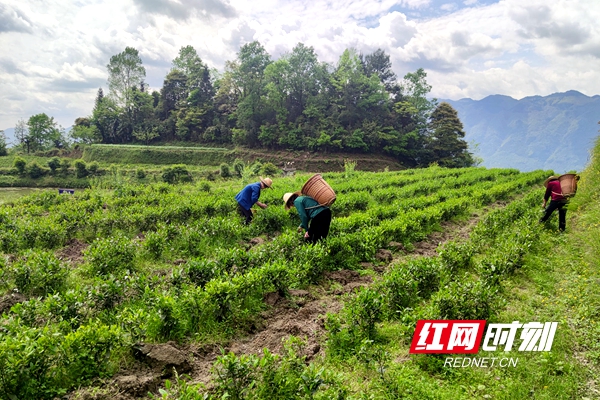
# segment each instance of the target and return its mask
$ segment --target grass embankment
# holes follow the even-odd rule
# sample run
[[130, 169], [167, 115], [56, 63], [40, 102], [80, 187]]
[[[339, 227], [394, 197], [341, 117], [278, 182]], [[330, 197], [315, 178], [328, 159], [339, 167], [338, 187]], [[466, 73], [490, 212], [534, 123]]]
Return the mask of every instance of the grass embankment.
[[234, 149], [178, 146], [107, 145], [101, 144], [95, 144], [84, 148], [83, 159], [87, 162], [95, 161], [104, 164], [139, 165], [163, 165], [182, 164], [198, 166], [218, 166], [223, 163], [231, 164], [237, 159], [247, 162], [270, 162], [280, 167], [289, 162], [293, 162], [296, 169], [311, 172], [343, 171], [345, 160], [352, 160], [356, 163], [357, 169], [367, 171], [398, 170], [406, 168], [392, 158], [378, 154], [342, 153], [317, 153], [293, 151], [274, 151], [244, 148], [239, 147]]
[[[13, 153], [5, 157], [0, 157], [0, 187], [64, 187], [69, 188], [114, 187], [124, 180], [145, 184], [163, 181], [165, 170], [174, 165], [184, 166], [193, 181], [206, 179], [213, 180], [221, 174], [221, 168], [225, 163], [231, 171], [237, 163], [241, 163], [253, 169], [256, 164], [271, 165], [270, 172], [259, 171], [264, 175], [274, 175], [273, 170], [289, 165], [299, 171], [312, 172], [344, 171], [349, 163], [355, 168], [366, 171], [402, 170], [406, 168], [392, 158], [374, 154], [322, 153], [275, 151], [241, 148], [232, 149], [189, 146], [166, 146], [120, 145], [95, 144], [87, 146], [78, 146], [71, 151], [51, 151], [43, 155], [23, 154]], [[15, 161], [18, 157], [23, 160], [25, 166], [20, 170], [16, 169]], [[60, 168], [51, 171], [49, 165], [57, 160], [61, 163]]]

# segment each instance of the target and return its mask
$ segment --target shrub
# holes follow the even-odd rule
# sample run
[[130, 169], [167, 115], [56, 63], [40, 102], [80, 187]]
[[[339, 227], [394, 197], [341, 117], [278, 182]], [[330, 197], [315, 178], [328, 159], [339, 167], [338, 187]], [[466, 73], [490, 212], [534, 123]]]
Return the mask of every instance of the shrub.
[[346, 305], [346, 311], [348, 315], [348, 321], [351, 327], [358, 330], [360, 338], [374, 339], [376, 331], [375, 324], [381, 320], [382, 312], [382, 294], [370, 288], [361, 288], [357, 295], [350, 300]]
[[90, 246], [85, 253], [85, 259], [90, 264], [92, 272], [99, 275], [106, 276], [110, 274], [118, 274], [124, 271], [133, 269], [135, 257], [135, 244], [128, 238], [122, 235], [117, 235], [113, 237], [102, 239], [96, 239]]
[[23, 175], [25, 173], [26, 165], [27, 164], [26, 160], [21, 157], [16, 157], [14, 160], [13, 165], [17, 170], [19, 174]]
[[414, 280], [412, 275], [408, 269], [404, 266], [395, 267], [386, 273], [381, 285], [380, 289], [384, 296], [386, 310], [389, 318], [395, 318], [407, 308], [412, 307], [418, 299], [418, 283]]
[[148, 329], [150, 337], [154, 337], [163, 340], [167, 340], [179, 338], [183, 332], [184, 324], [180, 315], [178, 315], [177, 302], [173, 297], [166, 293], [158, 296], [155, 307], [156, 307], [156, 316], [151, 319]]
[[143, 247], [145, 248], [154, 260], [159, 259], [163, 253], [167, 243], [167, 239], [165, 235], [161, 233], [150, 231], [145, 234], [145, 239], [143, 243]]
[[207, 192], [207, 193], [211, 191], [211, 187], [209, 182], [205, 181], [203, 181], [198, 184], [198, 189], [203, 192]]
[[278, 174], [280, 170], [273, 163], [269, 162], [266, 163], [261, 166], [261, 173], [264, 175], [270, 176], [274, 176]]
[[56, 170], [60, 167], [61, 163], [61, 161], [59, 157], [52, 157], [47, 163], [47, 164], [50, 169], [52, 174], [55, 174]]
[[191, 182], [192, 178], [190, 173], [184, 165], [176, 165], [172, 167], [168, 167], [163, 170], [162, 178], [164, 182], [172, 184], [183, 182]]
[[473, 282], [458, 282], [454, 281], [438, 292], [434, 299], [434, 303], [437, 307], [439, 311], [439, 316], [441, 319], [458, 320], [487, 320], [493, 316], [494, 302], [497, 295], [497, 290], [484, 285], [481, 281]]
[[23, 293], [35, 296], [43, 296], [60, 290], [64, 287], [69, 271], [68, 267], [64, 264], [50, 252], [35, 252], [31, 251], [26, 254], [24, 258], [15, 262], [11, 268], [14, 281], [17, 288]]
[[186, 265], [185, 272], [190, 280], [190, 281], [199, 286], [203, 287], [214, 277], [220, 274], [221, 270], [216, 262], [201, 258], [199, 259], [190, 260]]
[[144, 169], [140, 168], [139, 167], [136, 171], [136, 177], [139, 179], [144, 179], [146, 177], [146, 173]]
[[227, 178], [231, 177], [231, 172], [228, 164], [224, 163], [223, 162], [220, 166], [220, 176], [223, 178]]
[[443, 267], [453, 274], [460, 270], [467, 269], [472, 266], [473, 246], [469, 243], [463, 243], [456, 241], [449, 241], [444, 244], [439, 251], [440, 257]]
[[60, 168], [62, 173], [66, 175], [71, 164], [71, 160], [70, 160], [67, 158], [63, 158], [60, 162]]
[[36, 179], [44, 175], [44, 170], [34, 160], [27, 168], [27, 172], [30, 178]]
[[98, 171], [99, 167], [99, 164], [95, 161], [94, 161], [90, 163], [87, 168], [89, 172], [91, 175], [95, 175]]
[[88, 172], [86, 164], [83, 160], [75, 160], [74, 165], [76, 172], [76, 177], [79, 178], [83, 178], [87, 176]]
[[244, 164], [242, 160], [238, 159], [236, 159], [233, 164], [233, 169], [237, 177], [242, 177], [242, 174], [244, 170]]

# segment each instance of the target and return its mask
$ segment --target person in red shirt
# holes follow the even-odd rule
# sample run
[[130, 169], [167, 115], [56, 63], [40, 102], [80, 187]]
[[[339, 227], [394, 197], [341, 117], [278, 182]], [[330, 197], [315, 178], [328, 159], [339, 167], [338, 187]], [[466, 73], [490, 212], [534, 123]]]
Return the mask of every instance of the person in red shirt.
[[[566, 214], [567, 210], [566, 206], [568, 199], [562, 195], [562, 191], [560, 183], [556, 176], [551, 176], [545, 180], [544, 185], [546, 188], [542, 207], [546, 209], [543, 216], [540, 220], [540, 222], [546, 222], [555, 210], [558, 209], [559, 219], [559, 229], [562, 233], [566, 227]], [[548, 199], [552, 199], [547, 207], [546, 206]]]

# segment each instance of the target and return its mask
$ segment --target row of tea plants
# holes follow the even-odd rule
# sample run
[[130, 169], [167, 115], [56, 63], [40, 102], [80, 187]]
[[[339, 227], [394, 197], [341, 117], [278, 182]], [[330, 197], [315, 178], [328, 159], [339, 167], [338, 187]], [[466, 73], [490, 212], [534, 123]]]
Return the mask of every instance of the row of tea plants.
[[[133, 343], [144, 341], [190, 340], [220, 342], [246, 329], [265, 307], [264, 294], [277, 291], [284, 296], [290, 288], [301, 288], [320, 280], [324, 271], [355, 268], [363, 261], [372, 261], [376, 251], [394, 240], [409, 245], [437, 229], [441, 221], [467, 216], [472, 208], [509, 198], [539, 182], [548, 174], [542, 171], [521, 174], [514, 170], [487, 170], [480, 168], [451, 170], [435, 167], [426, 170], [379, 173], [356, 172], [350, 180], [342, 174], [326, 174], [326, 179], [338, 192], [338, 199], [332, 208], [334, 218], [328, 239], [316, 245], [305, 244], [296, 230], [299, 220], [294, 210], [285, 211], [281, 199], [284, 192], [298, 190], [309, 176], [305, 175], [275, 180], [274, 190], [265, 190], [260, 199], [271, 206], [258, 212], [252, 224], [246, 227], [235, 212], [234, 196], [241, 187], [231, 181], [207, 186], [154, 184], [145, 186], [124, 185], [112, 191], [93, 190], [79, 191], [71, 196], [47, 192], [22, 199], [13, 205], [0, 206], [0, 289], [19, 298], [18, 304], [3, 312], [0, 324], [0, 395], [10, 398], [53, 398], [96, 377], [110, 376], [130, 354]], [[259, 236], [261, 244], [253, 246], [248, 242]], [[72, 254], [76, 248], [84, 248], [82, 254]]]

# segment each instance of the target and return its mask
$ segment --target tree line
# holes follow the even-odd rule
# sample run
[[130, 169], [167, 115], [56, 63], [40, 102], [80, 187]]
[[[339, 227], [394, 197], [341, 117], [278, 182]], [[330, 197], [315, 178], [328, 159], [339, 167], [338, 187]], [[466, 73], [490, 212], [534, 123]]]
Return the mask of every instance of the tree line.
[[[183, 141], [215, 145], [235, 145], [257, 148], [335, 152], [375, 153], [391, 155], [407, 166], [425, 166], [434, 161], [443, 166], [459, 167], [473, 165], [473, 157], [468, 151], [463, 128], [456, 112], [449, 104], [426, 98], [431, 89], [423, 69], [407, 73], [400, 81], [393, 71], [389, 55], [379, 49], [370, 54], [363, 54], [351, 49], [345, 50], [335, 65], [319, 61], [314, 49], [301, 43], [275, 61], [259, 42], [255, 41], [241, 46], [235, 60], [226, 62], [223, 73], [209, 69], [192, 46], [182, 47], [174, 60], [160, 90], [151, 92], [145, 82], [146, 72], [137, 49], [130, 47], [112, 57], [107, 65], [108, 77], [108, 94], [99, 88], [91, 115], [76, 119], [71, 135], [75, 141], [89, 143], [95, 142], [120, 144]], [[61, 145], [61, 136], [51, 129], [43, 141], [34, 137], [20, 142], [25, 148]], [[29, 120], [30, 132], [35, 132], [34, 121]]]

